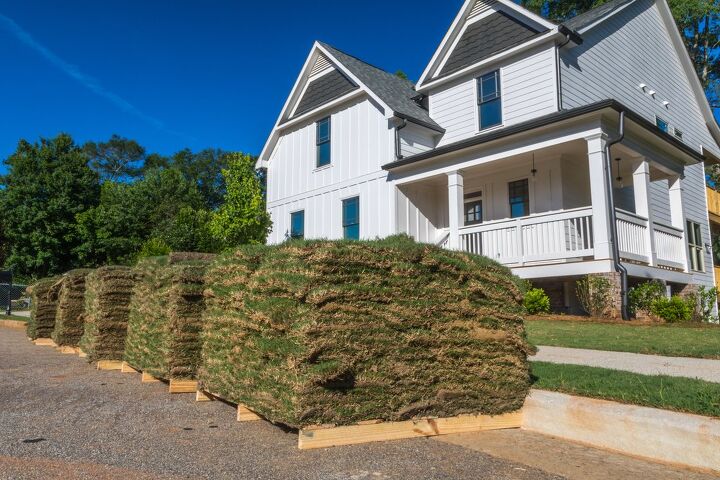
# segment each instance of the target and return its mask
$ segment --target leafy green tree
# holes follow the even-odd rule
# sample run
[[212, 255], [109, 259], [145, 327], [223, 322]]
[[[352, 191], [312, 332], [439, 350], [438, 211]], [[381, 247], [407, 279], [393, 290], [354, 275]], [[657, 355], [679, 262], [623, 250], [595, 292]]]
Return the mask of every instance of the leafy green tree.
[[222, 248], [222, 244], [213, 234], [210, 227], [213, 216], [213, 213], [204, 209], [195, 209], [191, 207], [183, 207], [175, 217], [160, 234], [160, 239], [174, 251], [188, 251], [212, 253], [218, 253]]
[[142, 179], [130, 184], [126, 183], [104, 182], [99, 205], [77, 217], [78, 227], [83, 243], [78, 249], [78, 255], [89, 265], [99, 265], [113, 263], [131, 263], [146, 240], [155, 237], [162, 237], [162, 233], [170, 227], [181, 210], [186, 207], [200, 209], [204, 203], [195, 185], [185, 179], [181, 172], [174, 168], [160, 170], [152, 170]]
[[51, 139], [43, 139], [33, 144], [21, 139], [16, 150], [5, 162], [8, 173], [0, 179], [0, 187], [3, 191], [0, 209], [3, 213], [4, 234], [7, 239], [8, 250], [6, 264], [13, 267], [16, 273], [24, 276], [41, 277], [66, 271], [81, 265], [75, 251], [82, 241], [76, 227], [76, 216], [97, 205], [99, 198], [98, 174], [89, 167], [87, 157], [68, 134], [61, 134]]
[[119, 181], [126, 181], [139, 177], [142, 173], [143, 164], [146, 158], [146, 150], [134, 140], [127, 139], [114, 134], [108, 141], [99, 143], [88, 142], [83, 146], [83, 150], [89, 158], [91, 167], [99, 174], [102, 180]]
[[204, 200], [206, 209], [215, 210], [221, 205], [225, 194], [225, 181], [221, 171], [228, 166], [227, 158], [228, 153], [218, 149], [207, 149], [194, 153], [189, 149], [184, 149], [173, 155], [170, 160], [170, 165], [182, 172], [186, 179], [196, 185]]
[[227, 156], [228, 167], [222, 171], [226, 184], [225, 202], [215, 214], [210, 227], [214, 236], [221, 241], [224, 246], [231, 247], [243, 244], [257, 244], [264, 243], [271, 228], [271, 221], [265, 207], [265, 201], [260, 180], [254, 168], [255, 159], [248, 155], [240, 153], [234, 153]]
[[162, 256], [167, 255], [172, 252], [172, 248], [166, 243], [161, 239], [156, 238], [152, 238], [144, 242], [140, 250], [137, 255], [137, 260], [144, 258]]

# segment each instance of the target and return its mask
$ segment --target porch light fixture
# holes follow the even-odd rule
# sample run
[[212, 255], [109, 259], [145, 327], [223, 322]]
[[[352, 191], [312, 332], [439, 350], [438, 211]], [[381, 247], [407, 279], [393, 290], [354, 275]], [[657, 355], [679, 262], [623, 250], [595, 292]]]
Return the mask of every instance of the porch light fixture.
[[622, 175], [621, 177], [620, 166], [621, 158], [619, 157], [615, 159], [617, 163], [617, 175], [616, 179], [619, 184], [620, 189], [624, 188], [623, 179]]
[[533, 151], [532, 158], [532, 168], [531, 170], [532, 178], [533, 183], [536, 179], [537, 170], [535, 166], [535, 155]]

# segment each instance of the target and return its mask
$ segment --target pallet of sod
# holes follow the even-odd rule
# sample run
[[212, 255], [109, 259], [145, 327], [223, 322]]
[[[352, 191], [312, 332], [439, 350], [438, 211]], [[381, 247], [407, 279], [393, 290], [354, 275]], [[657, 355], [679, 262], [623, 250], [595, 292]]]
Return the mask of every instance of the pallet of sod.
[[85, 312], [84, 332], [80, 342], [80, 347], [87, 356], [87, 360], [91, 362], [103, 360], [122, 360], [127, 329], [130, 301], [135, 281], [135, 274], [132, 268], [121, 266], [106, 266], [93, 271], [86, 277]]
[[60, 288], [60, 277], [48, 277], [40, 280], [34, 284], [27, 288], [27, 292], [31, 297], [31, 313], [29, 321], [27, 323], [27, 336], [34, 340], [40, 338], [50, 338], [54, 328], [58, 302], [58, 295]]
[[271, 421], [297, 428], [326, 424], [347, 425], [371, 420], [398, 421], [430, 417], [451, 417], [463, 414], [499, 415], [520, 410], [530, 387], [527, 344], [523, 325], [520, 281], [502, 266], [485, 258], [413, 242], [405, 236], [372, 242], [294, 242], [261, 250], [241, 249], [218, 260], [208, 272], [202, 368], [198, 374], [202, 388], [230, 401], [242, 404]]
[[130, 312], [124, 359], [130, 365], [157, 378], [168, 380], [191, 380], [195, 378], [200, 359], [203, 300], [203, 277], [210, 257], [187, 254], [172, 254], [168, 257], [147, 258], [139, 262], [136, 268], [138, 277], [130, 307]]
[[58, 302], [54, 329], [51, 337], [58, 346], [64, 346], [77, 347], [84, 332], [85, 302], [85, 280], [92, 269], [78, 269], [70, 271], [63, 275], [58, 294]]

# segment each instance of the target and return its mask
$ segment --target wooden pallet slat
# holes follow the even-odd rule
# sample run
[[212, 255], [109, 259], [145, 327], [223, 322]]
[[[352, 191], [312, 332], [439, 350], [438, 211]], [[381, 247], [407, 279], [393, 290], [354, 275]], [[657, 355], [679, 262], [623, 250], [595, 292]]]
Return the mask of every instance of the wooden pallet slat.
[[81, 358], [87, 358], [88, 355], [80, 349], [78, 349], [78, 356]]
[[137, 369], [136, 369], [129, 364], [123, 360], [121, 368], [121, 373], [139, 373], [141, 372]]
[[146, 372], [142, 372], [141, 383], [157, 383], [161, 381], [161, 380], [151, 375]]
[[100, 360], [97, 364], [97, 370], [112, 370], [114, 371], [122, 369], [122, 361], [112, 360]]
[[39, 338], [35, 340], [34, 339], [33, 343], [38, 346], [46, 346], [57, 347], [57, 344], [50, 338]]
[[169, 384], [169, 393], [173, 394], [186, 393], [196, 393], [198, 388], [198, 382], [195, 380], [186, 380], [170, 379]]
[[204, 402], [215, 401], [217, 398], [213, 395], [207, 392], [198, 389], [196, 392], [196, 396], [195, 400], [198, 402]]
[[58, 352], [62, 354], [71, 354], [76, 355], [80, 352], [78, 347], [67, 346], [66, 344], [66, 346], [62, 346], [58, 347]]
[[246, 407], [242, 405], [237, 405], [237, 421], [242, 422], [262, 420], [262, 418], [252, 411]]
[[298, 443], [298, 449], [309, 449], [383, 441], [461, 433], [501, 429], [520, 428], [522, 424], [522, 411], [495, 416], [481, 415], [464, 415], [455, 417], [404, 421], [398, 422], [371, 423], [363, 422], [363, 424], [325, 428], [310, 428], [300, 429]]

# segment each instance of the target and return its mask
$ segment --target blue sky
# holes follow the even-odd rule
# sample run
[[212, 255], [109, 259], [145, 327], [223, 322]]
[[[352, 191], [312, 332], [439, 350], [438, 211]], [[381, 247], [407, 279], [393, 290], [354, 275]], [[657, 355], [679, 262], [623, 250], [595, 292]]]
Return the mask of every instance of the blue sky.
[[209, 146], [258, 154], [316, 38], [392, 72], [402, 68], [413, 80], [418, 78], [463, 1], [442, 2], [427, 0], [367, 0], [363, 2], [285, 1], [250, 2], [201, 0], [70, 0], [62, 2], [46, 0], [0, 0], [0, 160], [12, 153], [20, 137], [32, 141], [65, 131], [79, 142], [108, 139], [113, 133], [135, 139], [150, 150], [167, 155], [187, 146], [195, 151]]

